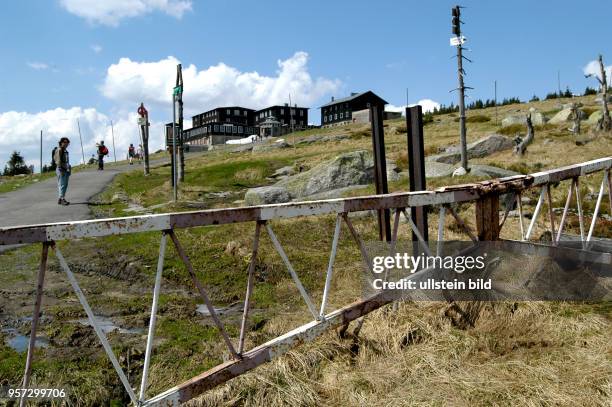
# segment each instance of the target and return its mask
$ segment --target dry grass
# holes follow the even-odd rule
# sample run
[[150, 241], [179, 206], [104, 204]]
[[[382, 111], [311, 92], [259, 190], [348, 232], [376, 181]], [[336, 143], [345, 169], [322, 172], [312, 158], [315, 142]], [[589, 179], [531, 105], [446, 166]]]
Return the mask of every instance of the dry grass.
[[572, 304], [533, 303], [499, 304], [486, 307], [476, 327], [469, 331], [457, 331], [442, 315], [443, 303], [402, 303], [397, 311], [383, 309], [368, 315], [362, 330], [357, 355], [351, 348], [351, 342], [338, 339], [334, 333], [329, 333], [312, 345], [308, 345], [225, 385], [189, 404], [193, 406], [247, 405], [252, 406], [344, 406], [351, 405], [368, 406], [443, 405], [466, 406], [514, 405], [603, 406], [612, 398], [612, 349], [608, 339], [612, 331], [609, 318], [588, 312], [571, 318], [562, 315]]

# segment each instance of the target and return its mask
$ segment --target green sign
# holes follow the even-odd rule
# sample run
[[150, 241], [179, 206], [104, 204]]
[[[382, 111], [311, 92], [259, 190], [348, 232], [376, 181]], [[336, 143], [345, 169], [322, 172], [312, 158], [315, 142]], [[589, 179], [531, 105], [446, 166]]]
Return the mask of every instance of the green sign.
[[182, 86], [178, 86], [173, 89], [173, 95], [177, 95], [182, 93]]

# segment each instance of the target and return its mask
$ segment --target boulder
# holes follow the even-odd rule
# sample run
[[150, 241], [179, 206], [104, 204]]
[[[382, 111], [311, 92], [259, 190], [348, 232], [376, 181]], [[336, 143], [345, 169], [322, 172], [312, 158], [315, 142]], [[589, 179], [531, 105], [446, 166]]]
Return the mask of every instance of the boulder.
[[[523, 115], [514, 115], [508, 116], [502, 120], [502, 127], [507, 127], [513, 125], [526, 125], [526, 120], [527, 114]], [[530, 111], [532, 123], [534, 125], [543, 125], [548, 121], [546, 117], [541, 113], [532, 108]]]
[[245, 204], [248, 206], [289, 202], [291, 198], [287, 190], [284, 188], [277, 186], [266, 186], [262, 187], [248, 189], [245, 195]]
[[293, 167], [291, 166], [286, 166], [276, 170], [272, 175], [271, 177], [274, 178], [289, 176], [294, 175], [295, 171]]
[[592, 125], [596, 125], [601, 118], [603, 117], [603, 113], [601, 110], [597, 110], [590, 115], [586, 121], [587, 124]]
[[467, 173], [467, 172], [464, 167], [460, 167], [456, 169], [455, 169], [452, 174], [453, 177], [466, 175]]
[[282, 141], [278, 141], [274, 143], [257, 145], [253, 146], [252, 153], [261, 152], [271, 151], [272, 150], [286, 148], [290, 147], [290, 144], [283, 140]]
[[453, 173], [455, 166], [450, 164], [432, 161], [425, 161], [425, 172], [427, 178], [432, 178], [449, 176]]
[[[554, 117], [550, 119], [549, 123], [554, 124], [562, 124], [569, 121], [572, 121], [572, 109], [570, 108], [565, 108], [557, 113]], [[586, 119], [586, 114], [584, 111], [580, 110], [581, 117], [583, 120]]]
[[[492, 134], [467, 145], [468, 158], [479, 158], [487, 156], [495, 152], [511, 149], [513, 148], [514, 144], [511, 139], [501, 135], [496, 134]], [[433, 156], [427, 157], [427, 161], [434, 161], [439, 163], [454, 164], [458, 163], [461, 158], [459, 146], [451, 146], [446, 149], [445, 153], [440, 154]]]
[[340, 141], [349, 138], [349, 136], [345, 134], [340, 134], [338, 135], [313, 135], [305, 138], [296, 142], [296, 145], [306, 145], [318, 142]]
[[470, 170], [471, 168], [470, 174], [476, 176], [484, 176], [492, 178], [500, 178], [507, 177], [515, 175], [520, 175], [520, 173], [513, 171], [497, 167], [487, 165], [475, 164], [470, 166]]
[[364, 185], [373, 182], [374, 174], [373, 168], [374, 164], [372, 155], [366, 151], [354, 151], [356, 152], [345, 153], [338, 156], [332, 160], [319, 164], [311, 169], [280, 181], [275, 185], [286, 189], [292, 198], [299, 198], [323, 192], [355, 185]]
[[506, 116], [502, 121], [502, 127], [507, 127], [513, 125], [520, 124], [518, 125], [523, 125], [526, 123], [526, 119], [524, 116], [516, 115]]

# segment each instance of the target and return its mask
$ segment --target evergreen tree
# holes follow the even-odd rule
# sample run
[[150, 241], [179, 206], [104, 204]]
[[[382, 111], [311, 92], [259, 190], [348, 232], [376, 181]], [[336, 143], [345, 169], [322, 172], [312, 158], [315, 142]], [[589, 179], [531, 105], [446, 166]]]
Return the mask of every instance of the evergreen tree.
[[26, 164], [24, 159], [18, 151], [13, 151], [10, 158], [5, 167], [3, 175], [8, 176], [12, 176], [22, 174], [29, 174], [30, 170]]

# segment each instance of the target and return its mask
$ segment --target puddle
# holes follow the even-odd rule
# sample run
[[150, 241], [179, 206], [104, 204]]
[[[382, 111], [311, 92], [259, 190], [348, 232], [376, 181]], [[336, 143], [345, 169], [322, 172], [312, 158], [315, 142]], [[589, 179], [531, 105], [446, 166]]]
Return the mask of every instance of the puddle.
[[[140, 334], [145, 331], [141, 328], [123, 328], [117, 325], [109, 318], [96, 316], [96, 322], [103, 332], [103, 333], [107, 334], [113, 331], [118, 330], [119, 333], [126, 334]], [[89, 319], [87, 318], [83, 318], [77, 320], [69, 321], [73, 323], [78, 323], [85, 326], [90, 326]]]
[[[235, 313], [241, 313], [243, 310], [243, 305], [240, 303], [234, 303], [226, 307], [213, 307], [217, 315], [221, 315]], [[198, 304], [196, 310], [200, 314], [204, 316], [210, 316], [210, 313], [208, 309], [205, 304]]]
[[[2, 331], [10, 336], [6, 340], [6, 344], [13, 349], [18, 352], [23, 352], [27, 351], [29, 343], [30, 335], [24, 335], [20, 334], [17, 330], [13, 328], [9, 328]], [[37, 336], [35, 346], [38, 348], [45, 348], [49, 346], [49, 343], [47, 338]]]

